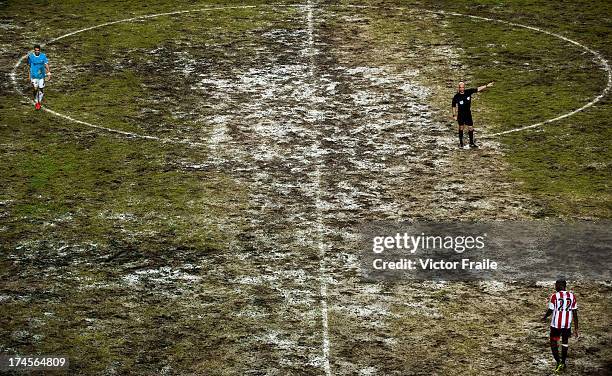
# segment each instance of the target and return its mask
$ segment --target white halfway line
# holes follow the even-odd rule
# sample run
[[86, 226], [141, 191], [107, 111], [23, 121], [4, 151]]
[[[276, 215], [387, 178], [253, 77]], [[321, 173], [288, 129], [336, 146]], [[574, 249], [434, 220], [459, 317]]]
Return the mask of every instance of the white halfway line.
[[[322, 344], [323, 368], [326, 376], [331, 376], [330, 357], [329, 324], [328, 326], [327, 283], [325, 269], [325, 245], [323, 240], [324, 236], [324, 227], [323, 223], [321, 195], [322, 191], [321, 180], [321, 158], [318, 152], [322, 145], [319, 136], [315, 144], [316, 152], [315, 181], [316, 187], [315, 200], [317, 224], [316, 228], [317, 236], [317, 245], [319, 253], [319, 282], [321, 313], [322, 327]], [[312, 0], [308, 0], [307, 7], [308, 37], [307, 44], [307, 48], [309, 60], [308, 75], [310, 85], [316, 87], [314, 70], [315, 66], [314, 28], [313, 9], [313, 5]], [[314, 89], [308, 92], [313, 93]]]

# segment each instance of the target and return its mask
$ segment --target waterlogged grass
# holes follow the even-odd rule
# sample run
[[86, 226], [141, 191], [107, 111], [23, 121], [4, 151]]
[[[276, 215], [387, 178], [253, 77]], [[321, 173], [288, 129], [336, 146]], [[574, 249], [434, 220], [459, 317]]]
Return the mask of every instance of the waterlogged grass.
[[[3, 302], [0, 312], [0, 333], [3, 349], [26, 354], [66, 354], [71, 360], [71, 374], [102, 374], [111, 370], [124, 374], [137, 370], [142, 374], [160, 373], [162, 364], [170, 363], [177, 372], [195, 372], [201, 364], [211, 364], [224, 355], [194, 349], [204, 342], [213, 345], [224, 340], [221, 332], [215, 332], [217, 317], [207, 304], [227, 317], [232, 306], [220, 308], [230, 294], [220, 288], [221, 282], [211, 279], [206, 283], [190, 284], [177, 279], [157, 288], [141, 283], [137, 293], [123, 279], [133, 270], [154, 269], [212, 258], [227, 250], [229, 234], [218, 226], [225, 221], [233, 221], [232, 229], [240, 231], [240, 219], [233, 220], [245, 204], [247, 191], [223, 173], [183, 172], [167, 168], [166, 161], [182, 157], [176, 151], [156, 143], [141, 142], [136, 148], [132, 141], [108, 136], [74, 137], [70, 129], [52, 128], [54, 118], [41, 115], [9, 135], [3, 127], [2, 142], [13, 147], [15, 151], [5, 153], [0, 173], [11, 185], [3, 187], [0, 200], [4, 201], [1, 240], [2, 248], [14, 250], [3, 254], [0, 265], [3, 294], [15, 298]], [[190, 274], [198, 277], [203, 271], [193, 270]], [[193, 311], [200, 298], [204, 305]]]
[[[251, 303], [254, 296], [271, 294], [275, 291], [236, 290], [227, 280], [250, 273], [257, 274], [252, 265], [235, 257], [235, 234], [245, 231], [241, 212], [248, 206], [249, 188], [221, 170], [187, 171], [178, 165], [180, 160], [193, 164], [207, 159], [207, 148], [181, 146], [124, 138], [72, 124], [25, 105], [17, 95], [2, 88], [0, 95], [0, 142], [3, 146], [0, 173], [4, 180], [0, 188], [1, 244], [3, 251], [0, 268], [4, 299], [0, 313], [0, 335], [4, 352], [66, 354], [72, 362], [71, 374], [131, 373], [158, 374], [169, 364], [171, 372], [182, 374], [224, 369], [229, 374], [241, 374], [249, 370], [236, 360], [249, 359], [247, 344], [241, 339], [257, 334], [258, 318], [227, 319]], [[211, 55], [224, 57], [226, 49], [250, 57], [259, 44], [258, 35], [272, 28], [300, 28], [284, 20], [296, 11], [290, 7], [280, 12], [257, 12], [251, 9], [151, 19], [145, 23], [122, 24], [82, 34], [45, 47], [55, 76], [46, 91], [47, 106], [79, 119], [116, 129], [146, 133], [159, 124], [167, 127], [193, 125], [193, 117], [182, 119], [176, 116], [186, 108], [173, 107], [168, 98], [190, 108], [189, 94], [184, 89], [193, 83], [168, 68], [177, 50], [190, 53], [193, 60], [210, 59]], [[144, 4], [140, 2], [122, 2], [123, 10], [108, 3], [51, 2], [34, 7], [13, 2], [2, 5], [14, 22], [27, 25], [30, 17], [46, 21], [25, 40], [20, 38], [16, 50], [27, 51], [32, 43], [80, 28], [133, 15], [176, 10], [176, 4]], [[188, 280], [155, 274], [152, 279], [128, 285], [137, 271], [179, 270]], [[191, 2], [180, 7], [210, 6], [215, 3]], [[153, 58], [150, 51], [160, 47], [166, 51]], [[207, 268], [188, 270], [188, 265], [203, 265]], [[159, 111], [159, 118], [147, 115], [149, 110]], [[242, 60], [239, 55], [229, 62]]]
[[[193, 311], [193, 303], [189, 305], [179, 298], [152, 295], [136, 299], [132, 293], [125, 289], [112, 288], [76, 289], [58, 292], [50, 302], [46, 297], [36, 300], [12, 303], [3, 307], [3, 317], [11, 317], [11, 320], [2, 320], [2, 333], [10, 336], [19, 333], [21, 342], [20, 351], [31, 353], [63, 354], [69, 357], [71, 364], [71, 374], [102, 374], [111, 370], [120, 374], [134, 373], [141, 374], [159, 373], [163, 368], [160, 364], [171, 364], [173, 372], [187, 373], [215, 369], [234, 369], [232, 365], [223, 360], [228, 356], [237, 356], [230, 352], [220, 353], [213, 346], [229, 342], [229, 335], [214, 329], [219, 325], [216, 318], [203, 312], [197, 313]], [[203, 343], [211, 344], [210, 349], [196, 347]], [[237, 328], [228, 328], [233, 333], [238, 333]]]

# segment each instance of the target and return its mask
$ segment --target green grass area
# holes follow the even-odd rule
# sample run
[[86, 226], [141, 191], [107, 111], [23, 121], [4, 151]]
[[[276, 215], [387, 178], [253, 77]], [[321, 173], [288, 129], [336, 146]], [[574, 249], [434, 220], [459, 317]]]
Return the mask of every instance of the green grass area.
[[[190, 287], [190, 291], [174, 297], [166, 297], [144, 293], [140, 296], [129, 289], [113, 285], [85, 288], [91, 281], [83, 280], [80, 286], [69, 286], [64, 282], [65, 290], [41, 296], [36, 300], [17, 302], [2, 307], [1, 321], [3, 338], [22, 336], [11, 340], [21, 343], [20, 352], [65, 355], [70, 359], [71, 374], [103, 374], [112, 370], [120, 374], [158, 374], [161, 370], [159, 364], [173, 364], [172, 371], [184, 374], [206, 370], [245, 372], [230, 361], [245, 354], [235, 354], [230, 346], [239, 346], [240, 336], [245, 336], [250, 325], [256, 324], [253, 319], [246, 318], [241, 322], [244, 326], [236, 327], [234, 322], [220, 323], [214, 315], [206, 314], [207, 305], [214, 301], [216, 311], [221, 315], [232, 316], [235, 302], [218, 301], [219, 286], [203, 282]], [[103, 282], [107, 283], [113, 279], [113, 274], [104, 276]], [[42, 287], [31, 280], [32, 288]], [[190, 301], [195, 296], [203, 301]], [[207, 344], [210, 348], [201, 348], [202, 344]], [[218, 346], [223, 346], [225, 351], [219, 351]]]
[[[575, 46], [546, 35], [523, 29], [510, 29], [494, 25], [484, 27], [476, 21], [452, 19], [452, 29], [459, 46], [465, 48], [462, 58], [468, 66], [470, 75], [475, 85], [496, 79], [497, 85], [483, 96], [479, 105], [486, 108], [479, 116], [490, 131], [506, 130], [556, 117], [582, 106], [598, 95], [606, 85], [606, 74], [594, 57]], [[546, 216], [610, 218], [612, 206], [609, 184], [612, 153], [607, 146], [612, 138], [609, 125], [612, 112], [607, 99], [581, 113], [567, 119], [543, 126], [540, 130], [517, 133], [502, 138], [513, 177], [525, 183], [522, 189], [547, 202]], [[611, 29], [602, 26], [609, 24], [610, 5], [599, 2], [577, 2], [565, 3], [562, 9], [551, 9], [548, 3], [513, 2], [501, 7], [474, 4], [464, 5], [455, 2], [441, 7], [459, 10], [468, 13], [488, 16], [539, 27], [567, 36], [598, 50], [609, 58], [611, 50], [609, 44], [603, 43]], [[493, 64], [491, 60], [499, 60], [500, 64]]]
[[[191, 244], [205, 248], [223, 240], [221, 231], [215, 228], [216, 221], [227, 214], [232, 201], [238, 209], [243, 203], [245, 191], [238, 187], [230, 178], [219, 173], [201, 173], [165, 171], [163, 167], [170, 151], [156, 143], [144, 143], [136, 150], [129, 140], [101, 137], [86, 145], [81, 145], [63, 136], [50, 134], [43, 141], [34, 139], [38, 129], [22, 130], [22, 136], [29, 136], [28, 148], [31, 152], [7, 156], [1, 166], [2, 175], [11, 180], [11, 192], [3, 191], [3, 199], [15, 200], [11, 215], [15, 222], [5, 234], [5, 242], [35, 235], [74, 241], [86, 239], [106, 245], [110, 240], [109, 235], [115, 232], [118, 225], [137, 239], [153, 236], [166, 245]], [[41, 226], [59, 221], [60, 232], [55, 225]], [[193, 227], [194, 222], [202, 225]], [[62, 221], [68, 215], [70, 220]]]
[[[50, 95], [47, 104], [56, 111], [75, 117], [80, 120], [104, 126], [108, 128], [132, 132], [142, 132], [142, 128], [133, 119], [139, 113], [140, 107], [137, 99], [141, 97], [143, 92], [143, 83], [141, 77], [130, 71], [107, 73], [109, 72], [94, 72], [85, 73], [73, 78], [65, 78], [58, 88], [53, 88], [53, 94], [61, 92], [61, 95]], [[122, 110], [109, 110], [118, 108]]]
[[[228, 2], [224, 0], [189, 0], [178, 3], [173, 1], [159, 0], [144, 2], [133, 0], [113, 0], [101, 2], [86, 2], [79, 0], [46, 0], [27, 3], [16, 0], [8, 0], [0, 5], [3, 12], [7, 17], [19, 17], [19, 19], [30, 19], [35, 20], [39, 16], [44, 15], [45, 22], [40, 24], [36, 31], [44, 40], [78, 29], [106, 22], [115, 21], [121, 19], [145, 15], [208, 7], [230, 7], [268, 4], [262, 0], [249, 0], [238, 3]], [[239, 17], [241, 12], [249, 12], [249, 10], [235, 9], [229, 12], [236, 11]], [[286, 3], [300, 3], [297, 1], [290, 1]]]
[[[0, 308], [1, 345], [26, 353], [68, 354], [74, 361], [75, 373], [157, 374], [159, 364], [172, 364], [177, 375], [213, 369], [230, 374], [243, 374], [253, 368], [292, 366], [290, 347], [318, 354], [320, 326], [318, 269], [320, 251], [311, 247], [307, 228], [285, 228], [270, 215], [257, 218], [258, 209], [284, 215], [293, 208], [255, 207], [275, 199], [261, 200], [250, 191], [249, 179], [275, 179], [273, 172], [292, 169], [292, 161], [275, 168], [276, 156], [270, 155], [261, 171], [248, 171], [210, 157], [208, 148], [131, 139], [91, 129], [32, 109], [7, 85], [0, 86], [0, 203], [0, 248], [0, 279], [11, 300]], [[305, 29], [303, 10], [284, 8], [266, 12], [256, 9], [237, 9], [159, 18], [89, 31], [48, 46], [55, 76], [47, 91], [48, 107], [86, 121], [116, 129], [205, 140], [214, 128], [200, 119], [215, 113], [204, 94], [187, 92], [194, 79], [176, 73], [176, 51], [208, 62], [212, 73], [226, 72], [228, 80], [262, 66], [257, 61], [263, 31]], [[588, 54], [553, 37], [505, 25], [455, 17], [396, 11], [364, 10], [371, 20], [347, 26], [344, 20], [330, 16], [326, 32], [352, 50], [355, 61], [333, 61], [339, 66], [369, 64], [401, 69], [418, 68], [425, 84], [436, 89], [432, 101], [448, 123], [449, 103], [457, 80], [464, 78], [477, 85], [495, 79], [496, 87], [478, 96], [476, 124], [491, 133], [541, 121], [575, 109], [599, 93], [605, 83], [603, 73]], [[515, 340], [525, 334], [519, 326], [538, 306], [537, 297], [523, 303], [521, 285], [514, 290], [524, 320], [506, 320], [517, 311], [500, 300], [493, 307], [473, 285], [458, 294], [455, 284], [423, 293], [423, 308], [393, 303], [387, 332], [379, 333], [368, 318], [353, 319], [337, 301], [329, 301], [333, 361], [378, 362], [391, 371], [416, 368], [449, 374], [478, 374], [466, 360], [474, 353], [486, 358], [490, 337], [506, 346], [498, 330], [506, 324]], [[527, 197], [546, 202], [541, 216], [610, 218], [610, 99], [606, 100], [571, 118], [530, 131], [500, 137], [510, 176]], [[14, 55], [3, 57], [5, 74], [33, 43], [101, 22], [152, 13], [224, 3], [219, 1], [144, 2], [115, 0], [108, 2], [61, 1], [5, 2], [0, 5], [3, 16], [20, 27], [0, 37], [5, 45], [15, 42]], [[610, 56], [608, 4], [563, 3], [564, 11], [555, 19], [556, 7], [543, 2], [451, 1], [402, 3], [457, 11], [530, 24], [568, 35]], [[203, 278], [194, 284], [179, 282], [166, 289], [155, 284], [128, 285], [123, 278], [138, 270], [181, 267], [190, 263], [202, 267], [192, 274]], [[599, 316], [591, 320], [592, 339], [607, 331], [608, 290], [600, 288], [586, 301]], [[334, 296], [346, 282], [352, 295], [362, 286], [342, 269], [330, 283], [330, 298], [352, 299], [354, 295]], [[297, 176], [296, 187], [287, 188], [279, 203], [291, 203], [293, 188], [308, 190], [309, 176]], [[295, 338], [280, 338], [277, 349], [265, 338], [253, 339], [276, 330], [295, 333]], [[466, 65], [463, 71], [446, 66], [448, 45], [460, 53], [455, 62]], [[245, 118], [235, 139], [258, 131]], [[309, 296], [314, 291], [302, 307], [291, 306], [292, 292]], [[603, 351], [591, 359], [606, 359], [610, 341], [590, 345]], [[324, 200], [335, 200], [335, 187], [323, 181]], [[496, 350], [503, 364], [515, 361], [505, 347]], [[290, 278], [312, 280], [313, 286], [291, 286]], [[293, 221], [308, 223], [311, 213], [296, 212]], [[351, 258], [330, 246], [329, 259]], [[275, 272], [296, 268], [305, 273], [286, 277]], [[199, 105], [191, 118], [174, 117]], [[417, 295], [413, 290], [396, 293], [398, 299]], [[340, 228], [329, 232], [344, 242]], [[470, 162], [485, 163], [475, 152]], [[233, 156], [230, 148], [215, 155]], [[268, 51], [284, 51], [279, 43]], [[211, 167], [186, 168], [210, 162]], [[357, 11], [336, 9], [350, 16]], [[421, 199], [407, 194], [403, 200]], [[268, 236], [270, 244], [257, 243]], [[266, 283], [248, 282], [259, 277]], [[149, 52], [162, 48], [154, 58]]]
[[529, 132], [510, 135], [503, 138], [508, 150], [508, 159], [515, 168], [512, 172], [513, 176], [526, 183], [525, 188], [539, 197], [545, 198], [550, 208], [546, 215], [552, 217], [560, 214], [569, 217], [590, 217], [609, 218], [612, 211], [612, 198], [610, 192], [610, 155], [609, 141], [612, 137], [608, 119], [610, 100], [601, 105], [594, 107], [583, 113], [578, 114], [569, 120], [551, 124], [546, 126], [546, 131], [537, 133]]
[[[610, 30], [610, 4], [599, 2], [578, 2], [564, 3], [563, 8], [552, 8], [549, 2], [514, 1], [500, 6], [495, 2], [415, 2], [402, 4], [403, 9], [386, 9], [387, 3], [371, 2], [376, 8], [358, 11], [369, 16], [368, 24], [355, 29], [370, 42], [370, 50], [364, 52], [385, 66], [417, 69], [425, 76], [419, 78], [434, 91], [431, 96], [432, 103], [439, 111], [441, 121], [447, 121], [448, 105], [459, 80], [467, 80], [469, 86], [482, 85], [490, 81], [497, 81], [493, 88], [477, 96], [473, 111], [477, 129], [484, 133], [492, 133], [518, 128], [554, 118], [583, 106], [600, 94], [607, 84], [607, 74], [593, 55], [574, 45], [550, 35], [501, 23], [448, 15], [432, 15], [418, 10], [424, 9], [452, 11], [530, 25], [566, 36], [597, 50], [609, 59], [612, 49], [608, 43]], [[612, 153], [607, 145], [612, 140], [609, 126], [612, 113], [608, 98], [572, 117], [531, 130], [500, 137], [509, 166], [509, 177], [520, 183], [520, 189], [545, 205], [538, 216], [555, 217], [609, 218], [612, 214], [611, 193], [609, 185]], [[444, 55], [444, 46], [449, 46], [458, 56]]]
[[[77, 37], [69, 37], [56, 43], [62, 46], [71, 48], [66, 58], [70, 62], [70, 57], [77, 58], [80, 63], [89, 63], [91, 58], [95, 58], [97, 53], [110, 53], [108, 46], [112, 46], [111, 52], [121, 51], [126, 53], [131, 50], [133, 54], [135, 49], [153, 49], [165, 45], [184, 41], [196, 48], [232, 42], [249, 37], [248, 33], [270, 26], [281, 18], [278, 13], [265, 12], [265, 8], [239, 8], [237, 9], [215, 9], [170, 15], [163, 15], [105, 26], [89, 31], [80, 32]], [[284, 13], [289, 14], [296, 9], [288, 7]], [[192, 9], [214, 8], [211, 6]], [[61, 55], [67, 55], [63, 50]]]

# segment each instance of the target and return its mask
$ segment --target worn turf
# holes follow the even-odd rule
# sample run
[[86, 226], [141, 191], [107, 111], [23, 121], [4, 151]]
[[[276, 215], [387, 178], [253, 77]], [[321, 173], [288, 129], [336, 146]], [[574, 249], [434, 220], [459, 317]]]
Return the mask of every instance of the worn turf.
[[[545, 120], [584, 105], [605, 87], [605, 74], [591, 56], [553, 37], [499, 24], [419, 11], [442, 9], [529, 24], [566, 35], [610, 57], [608, 4], [567, 3], [559, 13], [545, 4], [517, 1], [500, 6], [486, 2], [368, 2], [371, 8], [346, 7], [347, 2], [294, 2], [295, 7], [244, 2], [258, 7], [196, 12], [117, 24], [71, 36], [46, 46], [54, 76], [45, 93], [49, 108], [96, 125], [161, 138], [162, 142], [119, 135], [76, 124], [32, 108], [13, 88], [8, 73], [32, 44], [99, 23], [147, 14], [232, 4], [220, 2], [94, 2], [60, 1], [23, 4], [9, 1], [2, 4], [0, 111], [1, 174], [0, 201], [0, 351], [70, 355], [73, 374], [279, 374], [324, 374], [328, 363], [332, 374], [541, 374], [552, 368], [545, 324], [538, 323], [552, 286], [545, 283], [365, 283], [360, 279], [356, 224], [372, 220], [482, 220], [564, 218], [610, 218], [609, 97], [582, 113], [544, 127], [484, 141], [481, 151], [457, 150], [449, 106], [458, 79], [476, 86], [495, 79], [495, 87], [479, 95], [473, 113], [480, 134], [501, 131]], [[603, 282], [571, 281], [582, 308], [582, 341], [571, 348], [571, 374], [597, 374], [610, 366], [610, 284]], [[18, 87], [27, 94], [26, 70], [19, 67]]]

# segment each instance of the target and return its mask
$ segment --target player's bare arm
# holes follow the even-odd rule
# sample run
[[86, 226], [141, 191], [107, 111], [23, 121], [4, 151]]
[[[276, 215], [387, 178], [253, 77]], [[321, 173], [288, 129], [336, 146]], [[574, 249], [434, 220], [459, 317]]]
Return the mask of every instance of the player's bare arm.
[[575, 330], [574, 336], [578, 339], [580, 337], [578, 321], [578, 311], [577, 309], [573, 311], [574, 326]]
[[46, 78], [49, 82], [51, 78], [51, 74], [48, 62], [46, 65], [45, 63], [46, 76]]

